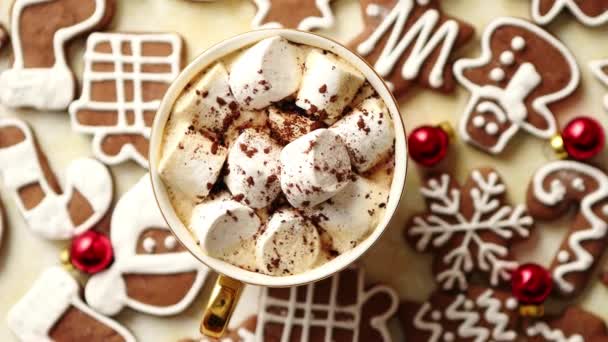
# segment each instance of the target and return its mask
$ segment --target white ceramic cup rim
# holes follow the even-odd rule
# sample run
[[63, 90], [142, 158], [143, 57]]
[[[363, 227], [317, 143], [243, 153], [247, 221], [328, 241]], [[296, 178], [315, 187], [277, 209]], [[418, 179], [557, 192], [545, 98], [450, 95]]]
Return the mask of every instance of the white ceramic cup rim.
[[[248, 284], [271, 287], [284, 287], [302, 285], [320, 280], [340, 271], [357, 260], [375, 243], [386, 229], [398, 206], [404, 190], [407, 168], [407, 151], [405, 131], [397, 103], [391, 92], [382, 79], [364, 59], [336, 42], [312, 33], [287, 29], [264, 29], [245, 33], [218, 43], [201, 54], [181, 72], [165, 94], [153, 123], [150, 141], [150, 172], [154, 193], [161, 212], [171, 230], [192, 255], [208, 267], [221, 274]], [[263, 39], [279, 35], [293, 42], [316, 47], [332, 52], [348, 61], [361, 71], [386, 104], [392, 116], [395, 127], [395, 169], [389, 197], [384, 216], [378, 225], [368, 237], [353, 249], [320, 266], [300, 274], [279, 277], [248, 271], [205, 254], [196, 243], [193, 236], [175, 212], [158, 171], [164, 128], [177, 98], [188, 83], [198, 74], [215, 62], [232, 53]]]

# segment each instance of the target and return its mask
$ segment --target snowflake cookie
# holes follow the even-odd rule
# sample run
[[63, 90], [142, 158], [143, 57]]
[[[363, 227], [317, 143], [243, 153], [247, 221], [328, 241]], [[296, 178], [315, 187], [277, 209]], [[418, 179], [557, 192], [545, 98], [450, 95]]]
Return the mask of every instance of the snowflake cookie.
[[468, 286], [468, 278], [473, 271], [480, 271], [487, 274], [489, 283], [495, 287], [502, 281], [510, 280], [510, 271], [517, 267], [517, 262], [513, 260], [509, 247], [516, 240], [527, 237], [534, 221], [527, 214], [524, 205], [510, 206], [504, 203], [506, 189], [497, 172], [489, 168], [480, 168], [472, 171], [466, 183], [462, 187], [447, 174], [431, 177], [420, 190], [428, 205], [428, 212], [411, 218], [405, 230], [406, 240], [420, 252], [434, 251], [437, 253], [434, 264], [434, 272], [436, 280], [444, 290], [465, 290]]
[[[601, 60], [593, 61], [590, 63], [590, 67], [593, 73], [598, 80], [608, 88], [608, 59]], [[608, 111], [608, 95], [604, 95], [604, 106]]]
[[586, 285], [590, 279], [592, 271], [608, 245], [608, 176], [604, 171], [589, 165], [574, 161], [555, 161], [547, 164], [536, 171], [529, 187], [527, 205], [531, 216], [540, 220], [556, 220], [561, 214], [565, 214], [572, 206], [578, 205], [578, 210], [570, 227], [550, 266], [550, 270], [557, 289], [562, 295], [573, 296], [579, 293]]
[[532, 17], [537, 24], [544, 25], [548, 24], [554, 20], [562, 11], [566, 9], [574, 15], [578, 21], [587, 26], [599, 26], [608, 23], [608, 0], [532, 0]]
[[425, 303], [404, 302], [400, 305], [399, 316], [403, 329], [404, 334], [408, 337], [408, 341], [427, 341], [432, 342], [469, 341], [474, 342], [497, 341], [516, 341], [518, 336], [518, 325], [519, 317], [517, 300], [507, 292], [498, 291], [481, 287], [471, 286], [466, 292], [452, 295], [440, 291], [436, 293]]

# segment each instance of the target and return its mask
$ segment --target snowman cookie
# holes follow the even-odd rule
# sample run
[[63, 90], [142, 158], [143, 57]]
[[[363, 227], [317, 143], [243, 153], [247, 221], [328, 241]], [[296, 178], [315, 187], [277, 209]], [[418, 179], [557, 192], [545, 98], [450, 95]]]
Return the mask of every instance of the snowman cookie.
[[489, 153], [497, 154], [503, 151], [517, 132], [524, 131], [542, 139], [549, 139], [557, 133], [557, 124], [552, 106], [571, 95], [579, 85], [580, 73], [574, 57], [562, 43], [545, 30], [525, 20], [511, 17], [502, 17], [491, 22], [484, 32], [482, 39], [482, 52], [480, 57], [473, 59], [460, 59], [453, 65], [457, 81], [472, 93], [461, 119], [458, 131], [463, 140]]

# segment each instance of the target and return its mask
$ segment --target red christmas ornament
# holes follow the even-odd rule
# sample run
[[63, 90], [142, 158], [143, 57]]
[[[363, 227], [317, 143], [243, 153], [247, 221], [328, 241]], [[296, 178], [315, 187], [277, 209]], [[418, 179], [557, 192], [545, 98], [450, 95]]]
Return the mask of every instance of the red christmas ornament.
[[73, 238], [70, 248], [70, 262], [78, 269], [89, 274], [94, 274], [104, 270], [109, 266], [113, 259], [113, 252], [110, 240], [105, 234], [96, 231], [90, 230]]
[[447, 153], [449, 145], [449, 134], [443, 127], [426, 125], [417, 128], [408, 136], [408, 147], [409, 153], [412, 159], [423, 166], [430, 167], [435, 165], [444, 159]]
[[531, 263], [520, 265], [512, 274], [512, 292], [521, 304], [528, 305], [539, 305], [543, 303], [551, 293], [553, 286], [553, 282], [550, 273], [543, 267], [539, 265]]
[[583, 116], [571, 120], [564, 129], [562, 133], [562, 137], [565, 149], [569, 156], [577, 160], [584, 160], [589, 159], [595, 156], [603, 149], [605, 142], [605, 135], [602, 127], [599, 122], [592, 118]]

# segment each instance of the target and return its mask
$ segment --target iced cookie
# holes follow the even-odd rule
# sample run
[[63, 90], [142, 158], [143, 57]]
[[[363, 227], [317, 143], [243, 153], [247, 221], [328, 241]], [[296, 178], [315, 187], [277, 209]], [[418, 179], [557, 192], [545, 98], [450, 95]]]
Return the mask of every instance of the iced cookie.
[[109, 170], [95, 159], [85, 158], [73, 161], [66, 170], [63, 185], [60, 185], [51, 169], [47, 158], [38, 145], [28, 125], [17, 118], [1, 118], [0, 123], [0, 175], [5, 188], [17, 202], [18, 208], [32, 231], [47, 239], [68, 239], [91, 228], [102, 219], [110, 207], [113, 195], [113, 183]]
[[557, 125], [552, 105], [570, 96], [578, 86], [580, 79], [580, 72], [573, 56], [563, 43], [546, 31], [526, 20], [508, 17], [494, 19], [486, 28], [482, 38], [482, 52], [480, 57], [473, 59], [460, 59], [453, 65], [457, 81], [472, 93], [460, 122], [459, 133], [463, 140], [489, 153], [497, 154], [503, 151], [515, 134], [521, 130], [542, 139], [549, 139], [557, 133]]
[[75, 96], [76, 84], [75, 79], [66, 57], [65, 50], [68, 42], [79, 36], [104, 27], [109, 24], [114, 12], [115, 0], [53, 0], [49, 1], [29, 0], [15, 0], [11, 12], [11, 40], [13, 48], [14, 60], [12, 67], [0, 73], [0, 102], [9, 107], [32, 107], [42, 110], [65, 110]]
[[146, 175], [118, 201], [111, 218], [110, 236], [115, 256], [114, 262], [110, 268], [91, 277], [85, 287], [85, 297], [88, 304], [97, 311], [106, 315], [115, 315], [125, 307], [148, 314], [162, 316], [178, 314], [188, 308], [200, 291], [208, 271], [206, 267], [191, 255], [171, 233], [157, 206], [150, 181], [150, 176]]
[[[590, 65], [592, 71], [596, 78], [604, 85], [608, 88], [608, 59], [604, 60], [599, 60], [591, 62]], [[604, 96], [604, 106], [608, 111], [608, 94]]]
[[527, 341], [532, 342], [599, 342], [608, 340], [608, 330], [603, 319], [595, 315], [580, 308], [571, 306], [566, 308], [562, 314], [555, 316], [550, 316], [534, 322], [528, 322], [523, 329], [523, 334], [528, 337]]
[[177, 34], [135, 34], [113, 33], [94, 33], [88, 37], [84, 58], [83, 84], [81, 97], [70, 105], [69, 109], [73, 130], [93, 135], [93, 154], [106, 164], [113, 165], [129, 160], [134, 160], [143, 167], [148, 167], [147, 160], [151, 125], [164, 93], [181, 70], [182, 53], [182, 40]]
[[253, 0], [257, 8], [257, 12], [253, 20], [252, 25], [253, 29], [262, 28], [274, 28], [283, 27], [309, 31], [317, 29], [325, 29], [334, 25], [334, 16], [330, 6], [331, 0]]
[[569, 229], [553, 259], [550, 268], [557, 291], [566, 296], [573, 296], [581, 292], [589, 282], [591, 274], [599, 259], [603, 255], [608, 243], [608, 176], [604, 171], [589, 165], [574, 161], [555, 161], [547, 164], [536, 171], [528, 190], [528, 199], [527, 204], [530, 214], [538, 220], [555, 220], [573, 206], [577, 206], [578, 210]]
[[541, 25], [546, 25], [550, 23], [562, 12], [569, 12], [576, 17], [576, 19], [585, 25], [590, 26], [599, 26], [608, 23], [608, 0], [532, 0], [532, 17], [535, 22]]
[[493, 287], [511, 279], [511, 273], [518, 265], [510, 250], [511, 245], [518, 240], [528, 237], [534, 221], [526, 212], [525, 205], [510, 206], [505, 202], [506, 188], [496, 171], [489, 168], [480, 168], [472, 171], [466, 182], [461, 187], [448, 173], [430, 177], [420, 191], [427, 203], [429, 209], [427, 213], [412, 217], [406, 227], [405, 234], [406, 240], [419, 252], [434, 251], [436, 254], [433, 268], [436, 280], [443, 290], [465, 290], [469, 285], [469, 279], [474, 271], [482, 272]]
[[292, 288], [263, 288], [256, 330], [256, 340], [273, 341], [355, 341], [359, 342], [378, 341], [392, 341], [387, 325], [388, 320], [395, 315], [398, 307], [398, 295], [393, 289], [380, 285], [369, 287], [365, 285], [364, 270], [356, 268], [349, 268], [341, 272], [316, 283]]
[[431, 89], [443, 92], [451, 92], [455, 87], [451, 65], [452, 53], [467, 43], [473, 36], [473, 28], [462, 21], [445, 15], [439, 8], [439, 0], [360, 0], [366, 28], [348, 46], [367, 59], [384, 79], [397, 97], [403, 96], [414, 82]]
[[76, 280], [60, 267], [51, 267], [42, 273], [30, 289], [10, 310], [7, 317], [8, 326], [21, 341], [67, 341], [116, 342], [134, 342], [135, 338], [128, 330], [115, 321], [100, 314], [85, 304], [79, 297], [80, 288]]

